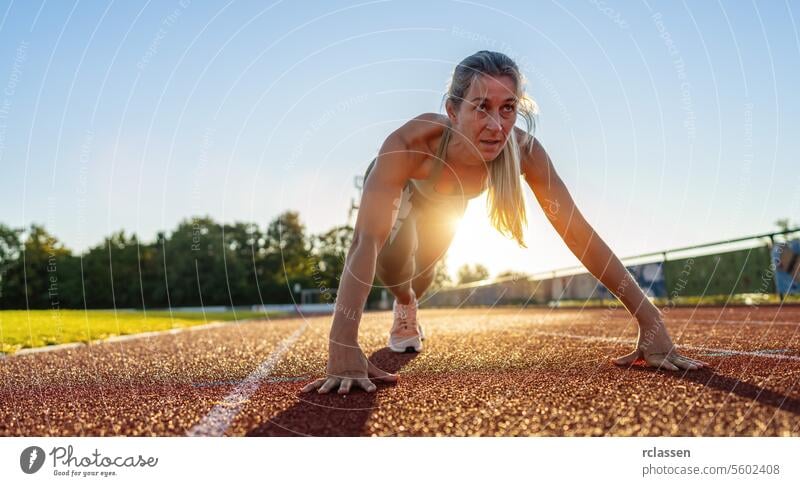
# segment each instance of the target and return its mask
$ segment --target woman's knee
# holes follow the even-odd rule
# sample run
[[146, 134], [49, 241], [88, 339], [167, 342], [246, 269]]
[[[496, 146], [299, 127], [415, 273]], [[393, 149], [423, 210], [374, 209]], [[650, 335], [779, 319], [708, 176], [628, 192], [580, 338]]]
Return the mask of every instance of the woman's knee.
[[385, 285], [395, 285], [410, 280], [413, 276], [415, 269], [413, 255], [406, 258], [383, 258], [379, 257], [376, 263], [376, 274], [381, 282]]

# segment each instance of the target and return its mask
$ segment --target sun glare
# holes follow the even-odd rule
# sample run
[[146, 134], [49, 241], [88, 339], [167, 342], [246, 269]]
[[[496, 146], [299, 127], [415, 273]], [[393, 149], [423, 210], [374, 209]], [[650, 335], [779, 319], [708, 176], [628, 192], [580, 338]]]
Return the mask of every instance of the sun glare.
[[513, 266], [513, 261], [502, 256], [502, 248], [508, 245], [508, 241], [492, 227], [488, 218], [486, 193], [469, 202], [463, 218], [453, 222], [457, 225], [456, 234], [447, 255], [447, 264], [449, 272], [454, 279], [459, 267], [465, 264], [481, 263], [489, 269], [492, 276], [501, 268]]

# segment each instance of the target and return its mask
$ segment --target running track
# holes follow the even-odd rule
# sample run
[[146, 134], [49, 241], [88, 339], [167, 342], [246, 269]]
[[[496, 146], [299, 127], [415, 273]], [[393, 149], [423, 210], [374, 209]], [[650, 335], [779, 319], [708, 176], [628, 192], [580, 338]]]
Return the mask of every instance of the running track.
[[397, 385], [379, 384], [376, 394], [357, 390], [345, 396], [298, 392], [325, 368], [329, 316], [245, 322], [52, 351], [21, 354], [0, 359], [0, 436], [187, 436], [399, 435], [694, 436], [798, 436], [800, 427], [800, 307], [683, 308], [667, 310], [667, 323], [673, 338], [685, 353], [711, 363], [714, 369], [683, 372], [662, 372], [640, 366], [621, 368], [610, 363], [608, 358], [628, 353], [636, 335], [635, 324], [625, 310], [469, 309], [423, 309], [420, 313], [427, 334], [426, 349], [420, 354], [393, 354], [384, 347], [392, 315], [385, 312], [366, 313], [361, 325], [361, 345], [377, 366], [400, 375]]

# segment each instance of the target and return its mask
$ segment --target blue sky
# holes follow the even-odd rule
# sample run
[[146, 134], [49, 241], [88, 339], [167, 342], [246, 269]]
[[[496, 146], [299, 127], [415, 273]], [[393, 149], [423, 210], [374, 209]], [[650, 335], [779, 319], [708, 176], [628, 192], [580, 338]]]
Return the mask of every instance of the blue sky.
[[[587, 219], [619, 256], [770, 231], [778, 217], [800, 219], [799, 120], [800, 45], [795, 19], [800, 13], [798, 2], [659, 2], [651, 1], [511, 2], [409, 1], [175, 2], [18, 2], [0, 4], [0, 222], [14, 226], [43, 223], [72, 249], [83, 250], [120, 228], [148, 239], [191, 215], [208, 214], [221, 221], [251, 220], [264, 225], [284, 209], [298, 209], [312, 233], [344, 223], [354, 190], [352, 177], [363, 172], [386, 136], [406, 120], [423, 112], [442, 112], [441, 101], [449, 75], [460, 60], [481, 49], [504, 51], [518, 62], [528, 78], [528, 91], [542, 107], [537, 134]], [[473, 231], [455, 241], [453, 266], [467, 260], [485, 262], [494, 273], [505, 268], [536, 272], [578, 263], [547, 222], [529, 190], [529, 250], [518, 250], [479, 221], [484, 211], [477, 199], [469, 211]]]

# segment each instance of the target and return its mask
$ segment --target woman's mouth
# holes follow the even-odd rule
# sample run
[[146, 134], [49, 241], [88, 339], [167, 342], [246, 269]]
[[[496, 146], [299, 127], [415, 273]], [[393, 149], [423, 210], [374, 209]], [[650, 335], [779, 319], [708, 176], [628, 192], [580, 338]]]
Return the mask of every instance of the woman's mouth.
[[496, 147], [499, 145], [500, 141], [493, 141], [481, 140], [481, 144], [488, 147]]

